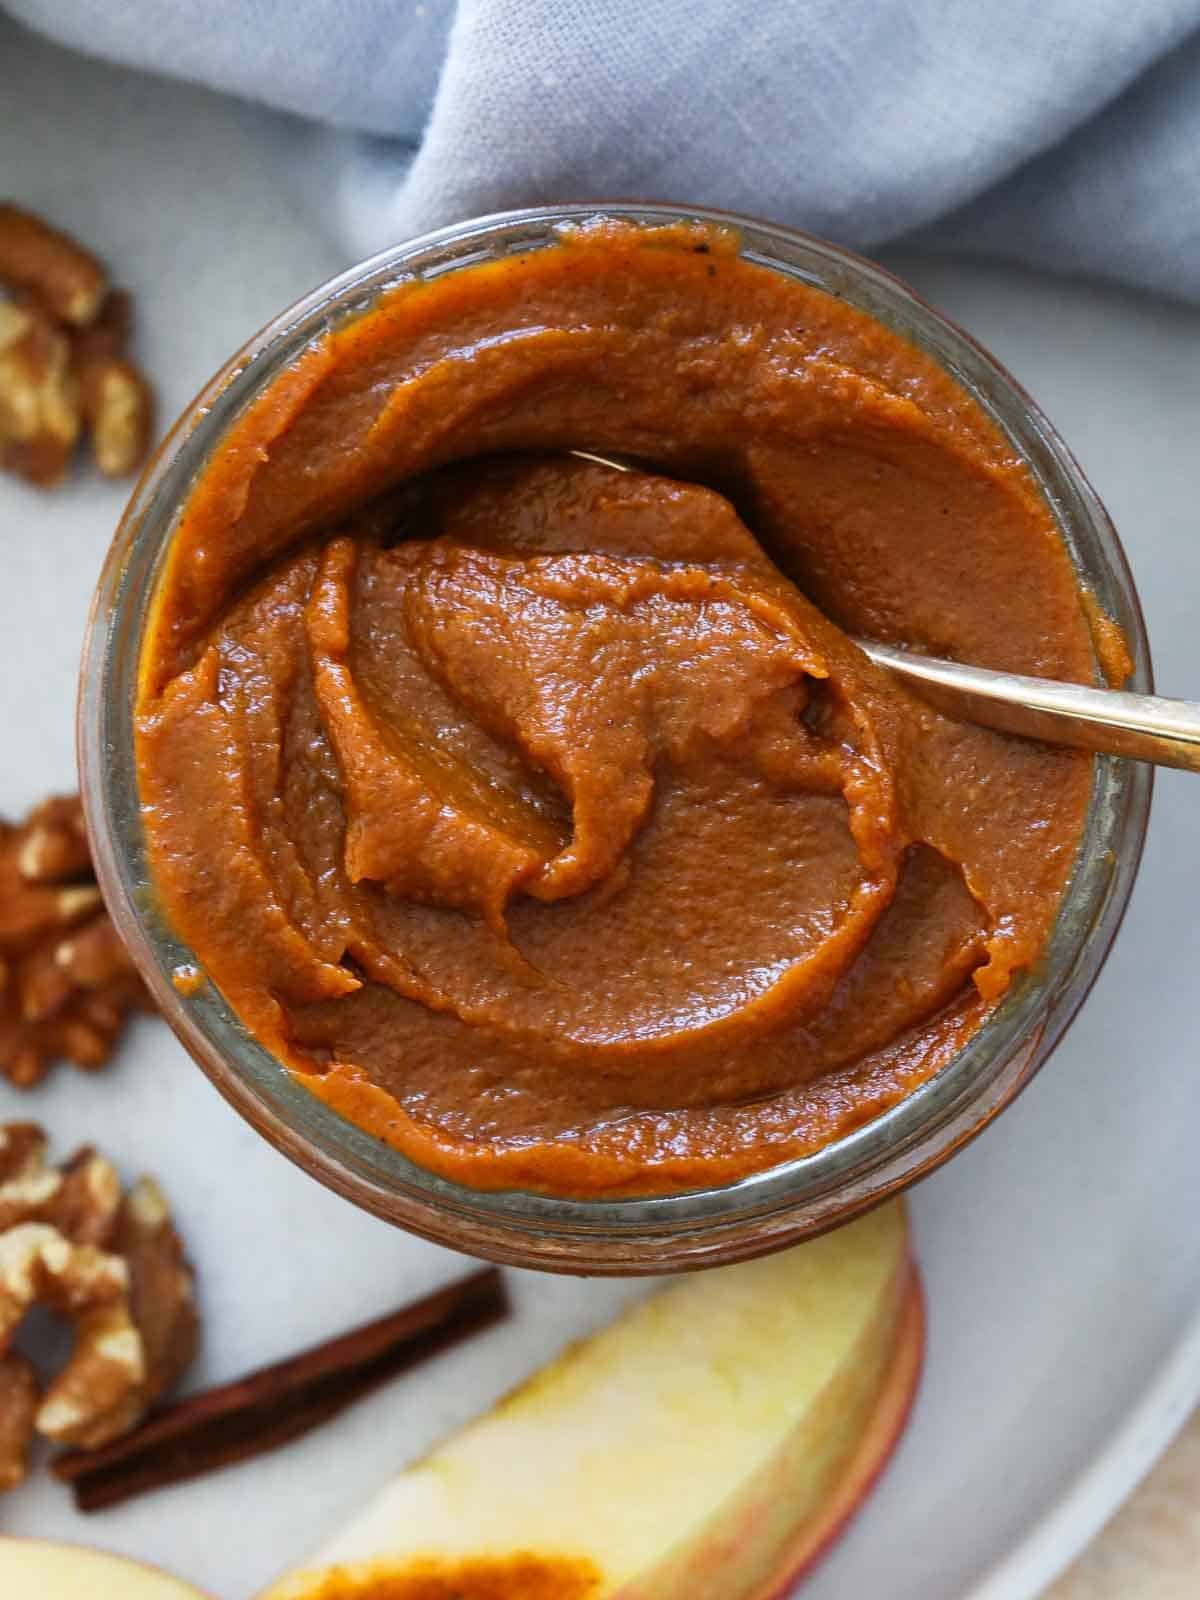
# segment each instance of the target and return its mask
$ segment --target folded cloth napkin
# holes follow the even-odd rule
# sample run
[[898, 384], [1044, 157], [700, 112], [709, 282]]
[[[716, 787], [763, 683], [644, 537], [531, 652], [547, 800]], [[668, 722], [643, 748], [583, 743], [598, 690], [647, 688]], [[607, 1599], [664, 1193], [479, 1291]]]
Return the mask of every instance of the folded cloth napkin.
[[672, 199], [758, 213], [868, 249], [904, 236], [923, 246], [997, 254], [1061, 270], [1101, 275], [1200, 301], [1200, 0], [668, 0], [151, 0], [0, 0], [28, 24], [91, 53], [231, 91], [323, 126], [288, 134], [303, 159], [307, 191], [346, 249], [360, 255], [442, 223], [522, 204], [628, 197]]

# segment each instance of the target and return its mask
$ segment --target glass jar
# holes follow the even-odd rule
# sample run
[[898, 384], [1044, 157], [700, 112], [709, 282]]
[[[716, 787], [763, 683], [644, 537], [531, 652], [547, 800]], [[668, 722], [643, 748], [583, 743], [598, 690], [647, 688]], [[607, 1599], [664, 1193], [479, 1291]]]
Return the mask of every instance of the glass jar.
[[554, 245], [559, 227], [600, 213], [647, 225], [694, 218], [735, 228], [746, 259], [830, 292], [867, 312], [932, 355], [984, 408], [1027, 464], [1051, 509], [1082, 585], [1124, 630], [1136, 665], [1131, 687], [1147, 691], [1152, 683], [1143, 621], [1129, 569], [1105, 509], [1056, 432], [1026, 394], [983, 350], [886, 271], [829, 243], [777, 226], [692, 207], [620, 205], [547, 208], [502, 214], [450, 227], [385, 252], [325, 284], [272, 321], [220, 371], [164, 441], [133, 495], [100, 578], [84, 649], [79, 710], [81, 780], [99, 879], [115, 920], [168, 1023], [223, 1095], [274, 1145], [325, 1184], [381, 1217], [448, 1246], [514, 1264], [571, 1272], [658, 1273], [732, 1261], [791, 1244], [849, 1218], [928, 1173], [982, 1129], [1030, 1079], [1063, 1033], [1096, 976], [1121, 920], [1137, 870], [1149, 806], [1152, 773], [1143, 765], [1097, 757], [1085, 835], [1048, 944], [1037, 969], [1018, 980], [993, 1014], [946, 1067], [893, 1108], [819, 1152], [725, 1186], [657, 1198], [571, 1199], [517, 1192], [476, 1192], [424, 1171], [338, 1115], [306, 1090], [248, 1033], [211, 983], [181, 993], [171, 976], [197, 960], [168, 927], [157, 904], [145, 854], [134, 755], [133, 709], [139, 659], [150, 600], [180, 508], [233, 418], [317, 335], [370, 307], [377, 296], [401, 281], [453, 272], [504, 254]]

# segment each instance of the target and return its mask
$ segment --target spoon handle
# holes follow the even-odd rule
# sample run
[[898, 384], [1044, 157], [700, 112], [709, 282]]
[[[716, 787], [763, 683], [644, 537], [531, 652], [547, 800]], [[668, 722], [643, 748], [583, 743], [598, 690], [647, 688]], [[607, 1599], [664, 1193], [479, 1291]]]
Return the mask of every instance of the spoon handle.
[[1101, 753], [1123, 756], [1200, 773], [1200, 703], [1088, 686], [1002, 672], [919, 655], [864, 640], [855, 641], [875, 663], [910, 681], [928, 701], [948, 714], [1000, 730]]

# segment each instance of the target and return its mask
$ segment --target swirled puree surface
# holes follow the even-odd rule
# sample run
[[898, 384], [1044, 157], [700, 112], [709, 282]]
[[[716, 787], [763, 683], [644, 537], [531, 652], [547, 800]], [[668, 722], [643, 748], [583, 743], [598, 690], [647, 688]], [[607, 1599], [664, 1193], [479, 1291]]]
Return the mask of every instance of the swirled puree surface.
[[[393, 290], [372, 310], [313, 344], [240, 416], [194, 488], [173, 541], [142, 661], [137, 757], [150, 859], [164, 909], [247, 1027], [317, 1095], [424, 1166], [471, 1185], [583, 1194], [664, 1192], [722, 1182], [820, 1147], [889, 1107], [947, 1062], [1044, 946], [1079, 842], [1090, 786], [1090, 759], [946, 720], [872, 666], [846, 636], [855, 633], [993, 667], [1090, 681], [1094, 658], [1080, 593], [1050, 513], [1011, 447], [961, 387], [918, 349], [848, 303], [740, 259], [733, 234], [686, 224], [652, 230], [597, 220], [551, 246]], [[629, 475], [563, 454], [575, 448], [635, 455], [660, 471]]]

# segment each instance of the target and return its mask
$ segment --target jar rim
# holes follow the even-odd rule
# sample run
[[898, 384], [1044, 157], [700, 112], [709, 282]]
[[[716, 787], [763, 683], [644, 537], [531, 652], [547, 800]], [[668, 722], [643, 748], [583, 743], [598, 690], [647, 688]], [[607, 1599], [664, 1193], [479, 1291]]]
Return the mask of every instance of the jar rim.
[[1134, 662], [1133, 689], [1152, 688], [1148, 642], [1135, 586], [1116, 532], [1097, 495], [1052, 425], [1016, 381], [983, 348], [888, 271], [841, 247], [787, 227], [697, 206], [620, 203], [544, 207], [499, 213], [441, 229], [384, 251], [324, 283], [266, 324], [215, 376], [168, 434], [137, 486], [115, 536], [93, 600], [82, 658], [78, 719], [81, 784], [98, 877], [113, 917], [169, 1024], [221, 1093], [270, 1141], [320, 1181], [376, 1214], [445, 1245], [521, 1265], [571, 1272], [658, 1273], [743, 1258], [791, 1243], [847, 1219], [930, 1171], [977, 1133], [1033, 1076], [1083, 1000], [1114, 938], [1135, 878], [1149, 811], [1152, 769], [1111, 757], [1096, 757], [1088, 812], [1073, 870], [1041, 958], [943, 1069], [874, 1119], [813, 1153], [712, 1188], [645, 1197], [564, 1197], [517, 1190], [477, 1191], [431, 1173], [350, 1123], [302, 1086], [247, 1030], [211, 983], [181, 995], [171, 973], [197, 960], [170, 928], [155, 901], [142, 830], [133, 748], [134, 694], [147, 611], [180, 510], [201, 469], [233, 420], [310, 343], [402, 282], [459, 271], [503, 253], [552, 246], [564, 227], [609, 217], [649, 227], [692, 220], [734, 230], [742, 257], [844, 299], [909, 339], [940, 363], [1008, 437], [1036, 481], [1069, 552], [1079, 583], [1124, 630]]

